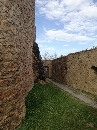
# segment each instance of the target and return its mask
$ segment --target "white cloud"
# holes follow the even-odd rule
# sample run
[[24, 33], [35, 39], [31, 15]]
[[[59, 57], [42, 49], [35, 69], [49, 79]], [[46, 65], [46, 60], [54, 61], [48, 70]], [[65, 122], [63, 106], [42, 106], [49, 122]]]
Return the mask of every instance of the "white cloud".
[[46, 38], [42, 39], [36, 39], [36, 42], [39, 43], [50, 43], [52, 41], [49, 39], [44, 39]]
[[95, 32], [96, 34], [97, 28], [97, 1], [94, 5], [93, 0], [36, 0], [36, 5], [40, 6], [38, 7], [40, 15], [44, 15], [47, 19], [55, 20], [59, 21], [54, 23], [57, 25], [60, 23], [64, 25], [64, 26], [63, 30], [46, 30], [46, 27], [45, 29], [45, 33], [46, 35], [49, 39], [50, 40], [65, 41], [79, 41], [83, 43], [91, 41], [95, 41], [96, 39]]
[[95, 4], [93, 4], [92, 0], [36, 0], [36, 5], [40, 5], [39, 12], [40, 10], [40, 14], [44, 14], [47, 18], [53, 19], [57, 19], [61, 20], [63, 18], [68, 17], [68, 14], [72, 20], [72, 18], [73, 14], [77, 13], [76, 14], [77, 17], [82, 16], [88, 17], [91, 18], [97, 18], [96, 11], [97, 13], [97, 5]]
[[43, 47], [43, 45], [39, 44], [39, 47]]
[[46, 0], [36, 0], [35, 2], [37, 6], [42, 6], [46, 4]]
[[97, 42], [96, 44], [93, 45], [96, 46], [97, 46]]
[[60, 25], [60, 22], [55, 22], [56, 25]]
[[88, 44], [85, 42], [81, 42], [83, 43], [77, 43], [83, 45], [84, 45]]
[[50, 47], [42, 45], [43, 44], [38, 44], [40, 48], [41, 49], [46, 51], [47, 50], [51, 50], [52, 51], [57, 50], [53, 47]]
[[52, 50], [52, 51], [57, 49], [53, 48], [55, 47], [46, 47], [45, 50]]
[[91, 19], [92, 18], [97, 19], [97, 6], [94, 4], [91, 5], [83, 6], [81, 10], [81, 13], [84, 14], [85, 17]]
[[67, 42], [74, 41], [92, 41], [95, 39], [82, 35], [78, 34], [74, 34], [70, 33], [72, 34], [66, 32], [63, 30], [46, 30], [45, 32], [47, 36], [48, 38], [49, 36], [49, 40], [50, 39], [54, 40], [52, 39], [59, 41], [69, 41]]
[[78, 50], [76, 48], [72, 48], [70, 49], [64, 49], [64, 52], [74, 52]]
[[66, 46], [64, 47], [69, 46], [69, 44], [65, 44], [62, 46]]
[[[57, 5], [56, 7], [56, 4], [54, 4], [50, 2], [51, 3], [48, 3], [45, 7], [41, 7], [40, 12], [40, 14], [44, 14], [48, 19], [61, 19], [62, 15], [63, 15], [64, 9], [60, 8], [62, 7], [58, 8], [57, 7], [59, 6]], [[56, 9], [57, 8], [57, 11]]]

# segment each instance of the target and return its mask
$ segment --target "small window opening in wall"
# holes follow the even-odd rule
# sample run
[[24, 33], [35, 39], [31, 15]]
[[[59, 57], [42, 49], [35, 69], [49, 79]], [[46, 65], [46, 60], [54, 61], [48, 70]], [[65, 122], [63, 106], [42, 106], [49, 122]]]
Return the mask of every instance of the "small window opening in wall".
[[93, 66], [90, 68], [97, 72], [97, 67]]

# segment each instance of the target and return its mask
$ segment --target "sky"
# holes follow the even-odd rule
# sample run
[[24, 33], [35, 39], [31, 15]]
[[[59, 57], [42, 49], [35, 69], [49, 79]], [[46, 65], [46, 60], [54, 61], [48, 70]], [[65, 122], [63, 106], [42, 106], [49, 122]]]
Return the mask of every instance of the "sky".
[[52, 54], [56, 53], [58, 57], [62, 55], [66, 56], [67, 55], [70, 53], [74, 53], [80, 51], [93, 48], [93, 46], [96, 47], [97, 45], [97, 0], [36, 0], [36, 7], [35, 16], [36, 24], [36, 41], [38, 44], [40, 50], [40, 54], [43, 55], [44, 55], [45, 52], [47, 52], [52, 55]]

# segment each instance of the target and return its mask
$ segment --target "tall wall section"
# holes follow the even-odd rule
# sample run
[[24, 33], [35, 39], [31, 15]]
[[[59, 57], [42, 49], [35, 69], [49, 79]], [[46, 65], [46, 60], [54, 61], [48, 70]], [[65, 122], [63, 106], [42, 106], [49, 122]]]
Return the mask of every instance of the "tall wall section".
[[37, 83], [41, 80], [45, 81], [46, 76], [45, 75], [45, 70], [43, 64], [42, 57], [41, 57], [38, 45], [36, 42], [34, 42], [33, 47], [33, 62], [34, 60], [33, 64], [34, 76], [34, 83]]
[[60, 58], [57, 59], [52, 61], [52, 78], [53, 78], [57, 80], [65, 83], [74, 87], [97, 95], [97, 48], [93, 49], [79, 52], [73, 54], [69, 54], [68, 56]]
[[12, 130], [21, 123], [25, 116], [25, 96], [26, 98], [28, 92], [33, 86], [33, 72], [32, 68], [33, 60], [33, 55], [32, 51], [33, 43], [35, 40], [35, 1], [33, 0], [0, 0], [0, 130]]

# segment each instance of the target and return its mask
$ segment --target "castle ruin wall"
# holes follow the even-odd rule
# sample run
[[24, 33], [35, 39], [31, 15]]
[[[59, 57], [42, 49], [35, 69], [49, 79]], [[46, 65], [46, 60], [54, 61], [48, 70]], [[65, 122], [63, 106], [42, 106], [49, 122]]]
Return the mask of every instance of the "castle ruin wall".
[[93, 93], [93, 94], [97, 95], [97, 48], [89, 50], [88, 50], [75, 53], [71, 54], [70, 54], [67, 56], [56, 59], [52, 61], [52, 78], [56, 79], [55, 80], [63, 82], [74, 87], [75, 88], [77, 88], [83, 90], [87, 92]]
[[35, 1], [33, 0], [0, 0], [0, 130], [12, 130], [21, 123], [21, 122], [25, 117], [26, 110], [25, 107], [25, 99], [27, 95], [27, 94], [33, 86], [34, 81], [33, 76], [33, 71], [32, 67], [33, 61], [33, 55], [32, 51], [33, 43], [35, 40]]
[[52, 76], [52, 60], [43, 60], [43, 63], [44, 67], [48, 67], [48, 77], [51, 78]]

